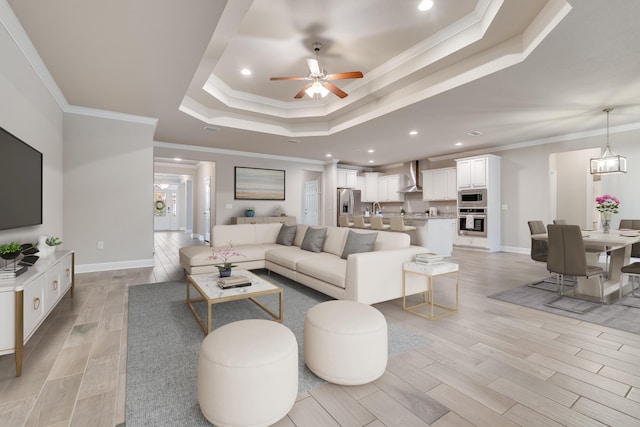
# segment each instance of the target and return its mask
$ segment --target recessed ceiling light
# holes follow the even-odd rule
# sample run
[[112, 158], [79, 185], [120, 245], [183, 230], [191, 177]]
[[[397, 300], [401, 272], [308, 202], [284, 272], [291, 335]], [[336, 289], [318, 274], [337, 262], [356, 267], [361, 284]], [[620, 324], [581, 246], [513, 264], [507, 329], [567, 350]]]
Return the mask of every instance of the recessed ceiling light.
[[479, 131], [473, 131], [466, 133], [471, 136], [478, 136], [483, 135], [483, 133]]
[[289, 139], [286, 141], [290, 143], [297, 144], [301, 142], [302, 141], [295, 139]]
[[179, 161], [183, 160], [181, 158], [177, 157], [175, 157], [174, 160], [175, 161], [179, 162]]
[[370, 149], [369, 148], [368, 153], [373, 153], [376, 151], [374, 149]]
[[374, 163], [374, 160], [369, 160], [369, 163]]
[[206, 125], [208, 126], [204, 126], [204, 130], [209, 131], [215, 132], [219, 132], [220, 130], [220, 128], [212, 126]]
[[325, 155], [327, 158], [331, 158], [332, 156], [332, 154], [328, 153]]
[[459, 142], [455, 143], [455, 146], [461, 146], [464, 144], [462, 142]]
[[250, 70], [246, 68], [245, 68], [240, 71], [242, 75], [246, 76], [250, 76], [252, 74], [251, 70]]
[[432, 8], [434, 4], [432, 0], [421, 0], [421, 1], [418, 6], [418, 9], [421, 11], [426, 11], [431, 9]]
[[409, 132], [409, 135], [414, 136], [418, 134], [418, 131], [414, 130], [413, 130]]

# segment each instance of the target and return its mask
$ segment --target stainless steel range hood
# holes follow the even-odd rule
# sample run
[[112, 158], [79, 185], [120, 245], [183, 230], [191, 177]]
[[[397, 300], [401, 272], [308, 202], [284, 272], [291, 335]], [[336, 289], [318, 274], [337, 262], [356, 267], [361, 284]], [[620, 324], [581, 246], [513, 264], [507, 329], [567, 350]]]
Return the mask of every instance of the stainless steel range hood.
[[423, 192], [422, 187], [420, 184], [421, 176], [421, 172], [418, 171], [419, 165], [417, 160], [413, 161], [407, 163], [407, 169], [405, 172], [408, 178], [409, 182], [408, 186], [398, 191], [400, 193], [414, 193]]

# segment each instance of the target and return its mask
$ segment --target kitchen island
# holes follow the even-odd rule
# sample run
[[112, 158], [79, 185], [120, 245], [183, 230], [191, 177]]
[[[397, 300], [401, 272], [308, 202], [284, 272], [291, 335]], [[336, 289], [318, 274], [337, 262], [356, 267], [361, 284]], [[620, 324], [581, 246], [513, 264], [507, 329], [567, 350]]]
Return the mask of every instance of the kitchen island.
[[[439, 254], [446, 257], [451, 256], [453, 244], [453, 238], [455, 229], [454, 224], [456, 219], [455, 215], [448, 215], [428, 216], [424, 214], [407, 214], [403, 216], [405, 225], [416, 227], [416, 231], [407, 233], [411, 235], [411, 244], [424, 247], [430, 252]], [[399, 215], [389, 214], [383, 215], [383, 223], [389, 224], [391, 217]], [[367, 217], [365, 217], [365, 222], [369, 222]], [[354, 220], [351, 216], [350, 221]]]
[[431, 216], [430, 217], [409, 215], [404, 217], [405, 225], [411, 225], [416, 227], [416, 241], [411, 243], [427, 248], [429, 252], [438, 254], [447, 257], [452, 255], [454, 224], [455, 218], [453, 215]]

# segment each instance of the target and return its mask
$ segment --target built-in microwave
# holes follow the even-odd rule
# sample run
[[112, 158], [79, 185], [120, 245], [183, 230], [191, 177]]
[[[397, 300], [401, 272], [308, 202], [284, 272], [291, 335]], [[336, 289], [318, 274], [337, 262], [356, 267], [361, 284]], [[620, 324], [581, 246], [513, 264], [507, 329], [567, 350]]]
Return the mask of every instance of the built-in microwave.
[[478, 189], [476, 190], [462, 190], [458, 192], [458, 207], [487, 207], [487, 189]]

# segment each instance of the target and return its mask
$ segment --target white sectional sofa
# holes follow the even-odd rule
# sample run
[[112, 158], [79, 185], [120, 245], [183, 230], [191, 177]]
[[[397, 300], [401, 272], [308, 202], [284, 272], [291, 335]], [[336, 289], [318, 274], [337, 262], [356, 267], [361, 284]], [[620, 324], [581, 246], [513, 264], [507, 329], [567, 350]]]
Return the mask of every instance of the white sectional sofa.
[[[296, 225], [296, 234], [291, 246], [276, 243], [282, 224], [242, 224], [238, 225], [217, 225], [213, 227], [211, 246], [215, 248], [227, 247], [231, 245], [244, 256], [232, 259], [237, 268], [250, 269], [265, 268], [335, 298], [372, 304], [402, 297], [402, 264], [413, 260], [416, 253], [425, 252], [425, 248], [410, 245], [410, 235], [403, 233], [352, 229], [348, 228], [313, 226], [313, 230], [326, 229], [326, 237], [320, 253], [301, 249], [308, 226], [300, 224]], [[207, 246], [193, 246], [180, 249], [180, 261], [187, 274], [197, 274], [217, 271], [215, 260], [211, 260], [212, 248]], [[377, 233], [372, 252], [350, 253], [345, 259], [341, 258], [348, 239], [350, 249], [358, 236], [348, 237], [350, 232], [362, 234]]]

